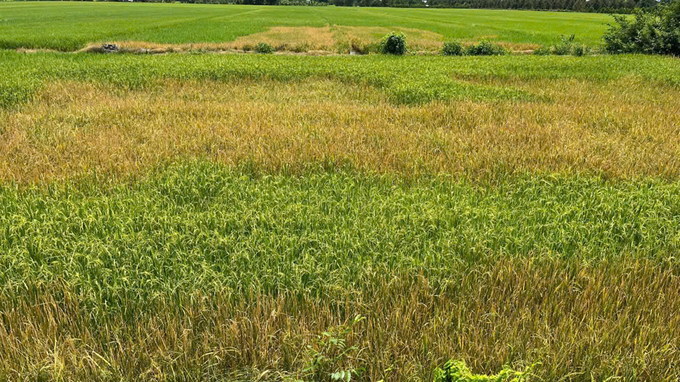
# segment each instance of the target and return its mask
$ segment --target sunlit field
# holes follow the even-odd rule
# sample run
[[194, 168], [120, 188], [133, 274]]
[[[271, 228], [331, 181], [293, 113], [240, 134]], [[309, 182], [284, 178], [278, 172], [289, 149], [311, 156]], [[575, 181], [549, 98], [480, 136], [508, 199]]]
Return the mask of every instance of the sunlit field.
[[[387, 56], [381, 55], [246, 54], [235, 49], [226, 54], [179, 48], [181, 44], [259, 42], [272, 27], [330, 28], [330, 46], [336, 45], [334, 25], [417, 29], [473, 42], [487, 35], [508, 44], [551, 44], [562, 33], [577, 33], [584, 43], [597, 44], [608, 16], [540, 12], [114, 4], [0, 3], [0, 79], [0, 380], [150, 380], [329, 381], [348, 376], [357, 381], [433, 381], [434, 371], [448, 360], [463, 360], [474, 373], [493, 375], [504, 369], [529, 370], [529, 381], [674, 381], [680, 378], [680, 262], [680, 61], [676, 58], [633, 55], [450, 57], [430, 55]], [[154, 42], [163, 54], [95, 54], [83, 47], [108, 41]], [[530, 22], [515, 22], [516, 15], [530, 15]], [[315, 30], [299, 38], [318, 38]]]

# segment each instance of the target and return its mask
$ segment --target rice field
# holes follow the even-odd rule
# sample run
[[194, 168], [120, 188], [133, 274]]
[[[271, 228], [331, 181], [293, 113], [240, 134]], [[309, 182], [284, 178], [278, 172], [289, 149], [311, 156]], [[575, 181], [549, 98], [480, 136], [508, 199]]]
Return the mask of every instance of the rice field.
[[[597, 43], [600, 15], [538, 12], [136, 4], [0, 3], [0, 88], [0, 381], [335, 381], [431, 381], [447, 360], [464, 361], [480, 380], [504, 369], [528, 370], [528, 381], [677, 381], [680, 377], [680, 262], [680, 61], [676, 58], [631, 55], [455, 57], [434, 56], [214, 54], [193, 50], [153, 55], [73, 53], [94, 42], [123, 41], [173, 45], [251, 43], [280, 34], [288, 39], [292, 28], [326, 28], [332, 45], [338, 33], [367, 33], [366, 28], [408, 28], [471, 41], [497, 32], [499, 41], [515, 44], [549, 44], [553, 36], [578, 25], [585, 42]], [[295, 33], [323, 44], [318, 29], [296, 29]], [[464, 14], [466, 25], [456, 27], [455, 16]], [[16, 52], [19, 48], [63, 51]], [[420, 31], [424, 47], [432, 39]]]
[[[559, 42], [560, 36], [575, 34], [579, 42], [594, 46], [599, 45], [601, 36], [611, 19], [609, 15], [554, 12], [430, 9], [256, 6], [188, 4], [164, 4], [85, 2], [46, 3], [42, 2], [0, 2], [0, 49], [50, 49], [62, 51], [76, 51], [92, 43], [127, 41], [167, 44], [193, 44], [196, 49], [234, 46], [232, 42], [255, 35], [258, 41], [268, 37], [270, 42], [289, 43], [298, 38], [300, 33], [319, 36], [303, 41], [336, 50], [335, 42], [346, 43], [352, 38], [374, 42], [391, 30], [403, 30], [414, 43], [420, 37], [425, 48], [434, 44], [440, 46], [443, 40], [477, 41], [481, 39], [532, 46]], [[285, 39], [277, 38], [277, 29], [284, 29]], [[235, 45], [241, 47], [248, 41]]]

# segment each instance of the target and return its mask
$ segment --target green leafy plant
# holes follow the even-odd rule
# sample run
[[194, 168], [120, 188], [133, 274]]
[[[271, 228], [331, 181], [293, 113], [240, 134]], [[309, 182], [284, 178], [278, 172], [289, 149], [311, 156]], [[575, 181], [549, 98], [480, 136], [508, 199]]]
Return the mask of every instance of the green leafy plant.
[[405, 54], [407, 50], [406, 39], [403, 33], [390, 32], [391, 33], [383, 37], [380, 44], [380, 52], [384, 54], [401, 55]]
[[582, 56], [586, 55], [590, 52], [589, 48], [581, 44], [577, 44], [579, 43], [575, 44], [572, 50], [572, 54], [575, 56]]
[[552, 50], [555, 55], [567, 55], [571, 54], [574, 46], [575, 35], [573, 34], [569, 36], [561, 36], [561, 42], [553, 46]]
[[508, 52], [501, 46], [497, 44], [494, 44], [488, 41], [484, 40], [477, 44], [469, 46], [467, 50], [468, 55], [484, 56], [495, 55], [504, 55]]
[[676, 0], [668, 5], [660, 5], [650, 10], [636, 10], [632, 19], [627, 16], [613, 15], [615, 22], [604, 35], [605, 49], [608, 53], [642, 53], [651, 54], [680, 55], [680, 0]]
[[493, 375], [473, 374], [466, 365], [465, 361], [459, 360], [449, 360], [440, 368], [435, 369], [433, 382], [523, 382], [528, 381], [531, 375], [531, 370], [538, 365], [538, 363], [532, 364], [523, 371], [517, 371], [506, 365], [498, 374]]
[[465, 54], [465, 52], [463, 46], [459, 43], [454, 41], [452, 42], [448, 42], [444, 43], [443, 48], [442, 46], [441, 54], [447, 56], [461, 56]]
[[347, 339], [353, 331], [353, 328], [366, 318], [358, 314], [350, 323], [331, 328], [317, 337], [314, 345], [308, 347], [308, 360], [305, 369], [302, 371], [309, 377], [316, 381], [328, 380], [335, 381], [351, 381], [353, 376], [358, 376], [362, 370], [353, 368], [347, 366], [347, 362], [355, 357], [359, 350], [358, 346], [347, 346]]
[[274, 48], [270, 45], [266, 43], [262, 42], [260, 42], [254, 47], [255, 52], [262, 54], [270, 54], [274, 52]]

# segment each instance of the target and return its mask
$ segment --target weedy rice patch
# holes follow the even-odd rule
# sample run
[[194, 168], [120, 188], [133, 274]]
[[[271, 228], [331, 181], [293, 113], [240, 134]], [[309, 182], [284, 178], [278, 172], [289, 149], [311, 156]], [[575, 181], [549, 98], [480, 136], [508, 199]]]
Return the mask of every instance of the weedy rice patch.
[[[329, 296], [320, 299], [300, 291], [287, 291], [274, 296], [252, 291], [235, 296], [232, 291], [191, 292], [180, 298], [159, 296], [147, 304], [154, 312], [143, 312], [129, 306], [124, 313], [93, 319], [92, 309], [79, 302], [83, 295], [61, 284], [26, 285], [32, 291], [0, 297], [0, 303], [6, 310], [0, 333], [4, 345], [0, 351], [0, 368], [9, 378], [60, 377], [73, 380], [130, 379], [170, 380], [179, 376], [188, 380], [217, 380], [221, 379], [272, 380], [310, 377], [303, 369], [310, 362], [316, 338], [338, 326], [347, 326], [357, 313], [367, 318], [340, 339], [355, 350], [331, 362], [329, 370], [360, 369], [359, 380], [432, 380], [432, 371], [450, 357], [465, 358], [476, 372], [493, 374], [506, 363], [522, 369], [536, 359], [544, 360], [533, 371], [539, 379], [557, 380], [569, 374], [572, 378], [673, 380], [678, 377], [674, 363], [678, 363], [678, 319], [672, 310], [680, 308], [674, 292], [679, 286], [678, 277], [649, 263], [626, 267], [616, 266], [572, 266], [561, 263], [500, 260], [495, 266], [465, 268], [470, 274], [450, 277], [450, 284], [461, 282], [460, 286], [438, 291], [423, 277], [399, 275], [376, 277], [371, 287], [363, 291], [344, 290], [338, 286], [332, 303]], [[324, 355], [335, 358], [336, 350]]]
[[329, 26], [319, 28], [309, 27], [273, 27], [266, 31], [250, 35], [240, 37], [233, 42], [229, 44], [230, 47], [242, 50], [251, 50], [253, 46], [260, 42], [264, 42], [270, 44], [278, 50], [300, 51], [315, 50], [332, 51], [337, 43], [333, 32]]
[[488, 180], [526, 173], [596, 174], [616, 179], [658, 177], [671, 180], [680, 177], [680, 139], [676, 129], [680, 122], [677, 112], [679, 92], [675, 89], [631, 79], [603, 83], [573, 80], [492, 81], [492, 86], [537, 89], [548, 102], [480, 101], [437, 102], [413, 106], [394, 105], [379, 87], [320, 79], [286, 82], [247, 79], [228, 82], [165, 81], [134, 91], [97, 83], [57, 82], [44, 89], [33, 103], [5, 112], [0, 125], [0, 178], [25, 184], [86, 176], [92, 173], [123, 178], [142, 175], [154, 167], [188, 157], [204, 158], [236, 166], [247, 164], [262, 172], [302, 173], [313, 168], [352, 168], [375, 173], [392, 173], [415, 178], [424, 174], [450, 174], [469, 179]]
[[396, 26], [391, 28], [387, 27], [381, 27], [335, 26], [337, 45], [349, 44], [353, 42], [365, 47], [376, 46], [378, 45], [382, 37], [393, 31], [400, 32], [405, 35], [409, 51], [435, 51], [441, 48], [444, 39], [441, 34], [429, 31], [410, 28], [405, 28]]
[[[119, 53], [143, 53], [154, 54], [188, 52], [251, 52], [258, 43], [266, 43], [274, 47], [276, 51], [317, 54], [324, 52], [328, 54], [339, 52], [344, 54], [354, 50], [362, 53], [377, 52], [377, 47], [382, 37], [388, 33], [395, 30], [405, 34], [408, 42], [409, 49], [413, 51], [428, 51], [432, 52], [440, 49], [443, 43], [443, 36], [433, 32], [409, 28], [363, 27], [356, 26], [292, 27], [277, 26], [270, 28], [266, 31], [239, 37], [234, 42], [208, 43], [204, 42], [176, 44], [165, 44], [141, 41], [114, 41], [106, 43], [114, 44], [120, 48]], [[103, 53], [102, 42], [89, 44], [78, 52], [85, 53]]]

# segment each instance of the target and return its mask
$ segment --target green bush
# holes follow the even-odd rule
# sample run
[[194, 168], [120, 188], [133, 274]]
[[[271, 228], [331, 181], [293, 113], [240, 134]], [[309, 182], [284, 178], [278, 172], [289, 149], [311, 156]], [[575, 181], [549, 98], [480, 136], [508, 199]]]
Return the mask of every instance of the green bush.
[[456, 42], [446, 42], [443, 46], [441, 52], [442, 55], [449, 56], [461, 56], [465, 54], [463, 47], [460, 43]]
[[383, 37], [381, 41], [380, 48], [380, 52], [384, 54], [402, 55], [406, 53], [407, 49], [406, 44], [406, 40], [404, 34], [402, 33], [391, 32], [391, 33]]
[[533, 53], [535, 55], [550, 55], [551, 53], [551, 48], [546, 46], [540, 46], [540, 47], [534, 50]]
[[274, 48], [270, 45], [266, 43], [262, 42], [260, 42], [254, 47], [255, 52], [263, 54], [269, 54], [274, 52]]
[[572, 54], [575, 56], [583, 56], [588, 54], [589, 52], [589, 48], [581, 44], [575, 44], [572, 50]]
[[650, 11], [636, 10], [632, 19], [626, 16], [613, 16], [616, 24], [610, 25], [610, 29], [604, 34], [605, 50], [609, 53], [633, 53], [660, 54], [680, 56], [680, 0], [676, 0], [668, 5], [660, 5]]
[[468, 47], [467, 52], [468, 55], [484, 56], [495, 55], [502, 55], [506, 54], [506, 50], [502, 46], [486, 41], [482, 41], [476, 45], [472, 45]]
[[568, 37], [564, 36], [561, 36], [561, 42], [553, 46], [552, 51], [555, 55], [567, 55], [571, 54], [574, 46], [575, 36], [573, 34]]

